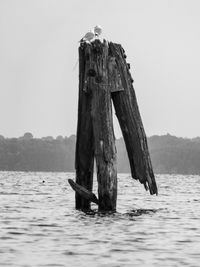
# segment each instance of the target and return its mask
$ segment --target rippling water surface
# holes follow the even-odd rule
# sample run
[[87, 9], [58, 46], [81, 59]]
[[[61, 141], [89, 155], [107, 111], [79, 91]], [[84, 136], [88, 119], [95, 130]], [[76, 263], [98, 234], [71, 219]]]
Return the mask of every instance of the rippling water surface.
[[[127, 174], [119, 174], [117, 213], [110, 215], [99, 214], [95, 212], [87, 214], [74, 210], [74, 193], [67, 182], [68, 178], [74, 179], [74, 173], [46, 173], [0, 172], [0, 266], [27, 266], [50, 266], [54, 267], [61, 266], [107, 266], [111, 267], [132, 266], [200, 266], [200, 176], [157, 175], [157, 180], [159, 191], [159, 196], [150, 196], [139, 183], [134, 180]], [[97, 206], [95, 204], [91, 207], [95, 210]]]

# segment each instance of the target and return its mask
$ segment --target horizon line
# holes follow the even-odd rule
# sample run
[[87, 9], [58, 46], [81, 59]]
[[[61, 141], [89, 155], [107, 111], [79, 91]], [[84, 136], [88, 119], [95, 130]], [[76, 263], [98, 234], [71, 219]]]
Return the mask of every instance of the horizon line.
[[[69, 138], [75, 136], [76, 136], [76, 134], [66, 135], [65, 136], [61, 134], [59, 135], [48, 135], [40, 137], [36, 136], [35, 136], [30, 132], [26, 132], [22, 135], [17, 137], [15, 136], [9, 137], [3, 136], [5, 135], [0, 134], [0, 139], [14, 139], [14, 138], [18, 139], [23, 138], [25, 134], [31, 134], [33, 139], [38, 139], [49, 138], [56, 139], [60, 137], [61, 138]], [[179, 138], [186, 139], [191, 139], [189, 140], [200, 138], [200, 136], [190, 137], [186, 137], [173, 135], [169, 133], [165, 133], [167, 134], [154, 134], [146, 137], [148, 138], [155, 137], [155, 136], [159, 137], [168, 136]], [[122, 134], [121, 136], [116, 137], [115, 139], [117, 140], [123, 138]]]

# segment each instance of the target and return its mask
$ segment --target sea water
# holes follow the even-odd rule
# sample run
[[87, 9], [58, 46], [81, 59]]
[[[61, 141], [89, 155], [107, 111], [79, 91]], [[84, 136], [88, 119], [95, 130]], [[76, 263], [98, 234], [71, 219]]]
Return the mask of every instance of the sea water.
[[[129, 174], [118, 174], [118, 191], [117, 212], [113, 214], [98, 214], [96, 204], [91, 204], [94, 212], [86, 213], [74, 209], [74, 193], [67, 181], [68, 178], [74, 179], [74, 173], [0, 172], [0, 266], [28, 267], [35, 266], [50, 266], [54, 267], [61, 266], [89, 266], [93, 267], [98, 266], [118, 267], [129, 266], [200, 266], [200, 176], [166, 175], [156, 175], [159, 192], [159, 196], [150, 196], [139, 182], [132, 179]], [[94, 189], [95, 193], [97, 185], [95, 180]]]

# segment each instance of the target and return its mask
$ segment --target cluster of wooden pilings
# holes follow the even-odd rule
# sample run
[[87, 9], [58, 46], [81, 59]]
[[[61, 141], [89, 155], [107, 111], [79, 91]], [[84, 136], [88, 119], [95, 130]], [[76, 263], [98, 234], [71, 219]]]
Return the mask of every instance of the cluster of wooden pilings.
[[[117, 155], [113, 128], [112, 109], [111, 101], [113, 102], [115, 110], [124, 138], [130, 164], [132, 177], [138, 180], [144, 185], [145, 189], [150, 191], [150, 194], [157, 194], [157, 187], [152, 167], [145, 133], [139, 111], [133, 85], [133, 80], [130, 73], [130, 64], [126, 64], [126, 57], [125, 52], [121, 45], [110, 42], [96, 40], [91, 43], [82, 43], [79, 48], [79, 92], [78, 115], [76, 150], [75, 160], [76, 176], [76, 184], [71, 180], [69, 181], [72, 187], [76, 192], [75, 199], [76, 205], [76, 209], [85, 210], [89, 210], [92, 201], [98, 204], [99, 211], [115, 211], [117, 198]], [[96, 161], [98, 188], [98, 198], [92, 193], [94, 164], [94, 158]]]

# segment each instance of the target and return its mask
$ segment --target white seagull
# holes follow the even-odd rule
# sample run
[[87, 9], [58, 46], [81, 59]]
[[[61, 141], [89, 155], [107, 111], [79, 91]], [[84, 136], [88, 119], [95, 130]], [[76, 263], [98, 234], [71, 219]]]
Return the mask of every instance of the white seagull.
[[102, 32], [102, 27], [99, 25], [98, 25], [94, 27], [94, 31], [95, 37], [99, 37], [99, 36]]
[[95, 35], [94, 30], [90, 30], [90, 31], [86, 33], [84, 37], [80, 40], [80, 43], [86, 42], [90, 42], [89, 43], [94, 39]]

